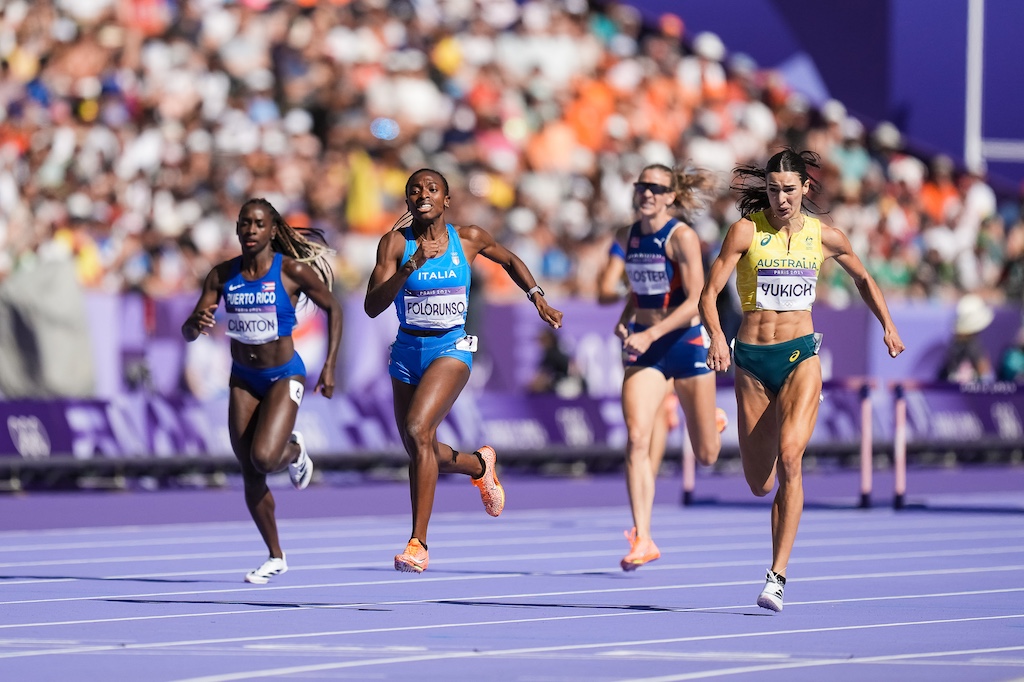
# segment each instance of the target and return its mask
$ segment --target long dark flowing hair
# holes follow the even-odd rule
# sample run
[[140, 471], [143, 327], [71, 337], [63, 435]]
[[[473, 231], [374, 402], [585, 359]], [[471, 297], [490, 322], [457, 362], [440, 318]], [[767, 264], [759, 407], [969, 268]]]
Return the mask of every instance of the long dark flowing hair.
[[[734, 168], [734, 180], [730, 188], [739, 194], [738, 207], [743, 218], [754, 213], [770, 209], [766, 186], [767, 174], [775, 172], [794, 172], [798, 174], [802, 183], [810, 181], [811, 193], [820, 193], [821, 186], [815, 177], [810, 174], [809, 168], [820, 169], [820, 158], [816, 153], [807, 150], [798, 152], [789, 147], [770, 158], [763, 168], [753, 165], [742, 165]], [[800, 204], [810, 206], [811, 212], [822, 213], [821, 209], [806, 195]]]

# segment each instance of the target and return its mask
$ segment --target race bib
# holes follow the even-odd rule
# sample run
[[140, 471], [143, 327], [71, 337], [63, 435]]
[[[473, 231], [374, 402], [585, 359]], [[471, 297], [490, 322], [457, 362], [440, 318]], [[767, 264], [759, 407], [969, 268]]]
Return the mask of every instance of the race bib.
[[627, 262], [626, 271], [633, 293], [640, 295], [660, 295], [670, 292], [670, 284], [666, 270], [664, 259], [659, 257], [657, 260], [641, 262]]
[[410, 326], [427, 329], [449, 329], [461, 326], [465, 323], [468, 302], [464, 287], [456, 287], [421, 291], [416, 296], [407, 292], [404, 297], [405, 317], [406, 323]]
[[261, 345], [278, 339], [278, 321], [276, 309], [272, 307], [267, 310], [256, 310], [240, 312], [228, 312], [226, 316], [227, 327], [226, 332], [228, 337], [249, 345]]
[[757, 278], [756, 309], [762, 310], [785, 311], [808, 310], [812, 307], [816, 294], [817, 271], [809, 269], [774, 268], [772, 269], [758, 269]]

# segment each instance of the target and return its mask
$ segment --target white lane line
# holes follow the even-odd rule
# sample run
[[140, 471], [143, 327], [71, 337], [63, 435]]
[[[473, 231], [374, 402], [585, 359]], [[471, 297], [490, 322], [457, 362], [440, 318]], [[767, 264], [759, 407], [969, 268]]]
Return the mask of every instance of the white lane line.
[[[809, 660], [791, 661], [784, 663], [772, 663], [674, 675], [628, 679], [620, 682], [681, 682], [754, 673], [840, 665], [862, 665], [884, 663], [899, 663], [927, 658], [936, 658], [1024, 650], [1024, 646], [979, 648], [953, 651], [938, 651], [832, 659], [826, 658]], [[196, 681], [210, 678], [192, 678]], [[867, 670], [864, 674], [871, 674]]]
[[[791, 563], [793, 567], [814, 564], [891, 561], [895, 560], [989, 556], [1024, 553], [1024, 545], [983, 548], [966, 548], [942, 550], [805, 557]], [[214, 569], [155, 573], [151, 572], [80, 578], [55, 577], [12, 580], [0, 580], [0, 585], [6, 586], [43, 584], [85, 581], [143, 580], [158, 578], [184, 578], [192, 576], [238, 575], [248, 570], [245, 566], [225, 569]], [[731, 567], [762, 566], [763, 560], [750, 560], [673, 563], [662, 561], [645, 567], [645, 573]], [[603, 566], [561, 570], [533, 570], [522, 572], [508, 572], [508, 576], [563, 575], [604, 573], [618, 576], [620, 571]], [[331, 571], [367, 567], [366, 562], [333, 562], [329, 563], [299, 565], [290, 567], [291, 572]], [[521, 561], [532, 561], [619, 555], [614, 552], [572, 553], [518, 555], [515, 559]], [[433, 563], [437, 566], [495, 562], [499, 557], [490, 556], [438, 558]], [[666, 553], [672, 551], [688, 553], [690, 546], [666, 547]], [[378, 581], [364, 584], [390, 584], [394, 581]], [[23, 602], [0, 601], [0, 605]], [[506, 565], [512, 560], [500, 557]], [[275, 589], [275, 586], [258, 588], [265, 590]], [[81, 596], [76, 599], [90, 599], [94, 597]]]
[[[263, 593], [284, 590], [302, 590], [359, 586], [408, 584], [400, 575], [383, 580], [290, 585], [273, 585], [254, 587], [221, 588], [208, 590], [185, 590], [142, 593], [124, 592], [116, 594], [94, 595], [80, 595], [66, 597], [0, 601], [0, 605], [6, 605], [141, 598], [238, 593], [257, 591]], [[962, 567], [913, 571], [897, 571], [847, 574], [840, 576], [802, 576], [799, 582], [811, 582], [842, 579], [847, 580], [855, 579], [929, 576], [986, 572], [1018, 571], [1024, 569], [1024, 564], [1011, 564], [1002, 566]], [[605, 567], [545, 571], [511, 572], [477, 575], [417, 577], [417, 583], [432, 582], [463, 582], [472, 580], [520, 578], [539, 575], [561, 576], [595, 574], [620, 576], [619, 571]], [[688, 570], [698, 568], [717, 568], [762, 565], [760, 560], [745, 560], [734, 562], [687, 563], [646, 567], [650, 570]], [[885, 555], [864, 555], [857, 558], [863, 561], [878, 561], [888, 557]], [[337, 568], [359, 568], [365, 564], [333, 564]], [[459, 563], [467, 560], [448, 559], [437, 563]], [[482, 559], [489, 563], [497, 562], [498, 556]], [[850, 559], [841, 556], [836, 562], [848, 563]], [[831, 563], [832, 561], [819, 559], [809, 563]], [[727, 584], [747, 584], [751, 581], [738, 581]], [[1017, 550], [1007, 549], [1005, 553], [1021, 553]], [[971, 555], [970, 550], [962, 550], [961, 555]], [[649, 586], [649, 589], [660, 589], [666, 586]]]
[[[1017, 531], [1001, 531], [953, 533], [845, 536], [821, 538], [801, 538], [800, 547], [833, 547], [852, 546], [864, 548], [876, 545], [922, 543], [929, 542], [946, 543], [966, 541], [977, 542], [985, 540], [1014, 540], [1024, 538], [1024, 529]], [[79, 559], [67, 558], [39, 561], [1, 562], [0, 569], [41, 567], [46, 566], [69, 566], [132, 562], [189, 561], [212, 558], [238, 558], [252, 556], [250, 551], [235, 552], [141, 555]], [[575, 542], [590, 545], [600, 542], [609, 542], [605, 534], [584, 536], [574, 535], [540, 538], [533, 537], [513, 538], [502, 536], [502, 546], [518, 544], [557, 544], [562, 546]], [[746, 551], [763, 547], [765, 539], [757, 541], [695, 544], [688, 543], [678, 548], [692, 554], [697, 552]], [[385, 551], [395, 548], [394, 542], [384, 544], [347, 546], [343, 547], [330, 546], [289, 550], [292, 556], [335, 553]], [[444, 541], [446, 548], [491, 546], [494, 540], [493, 534], [486, 538]], [[606, 556], [611, 552], [620, 553], [617, 544], [615, 549], [587, 552], [563, 552], [552, 554], [530, 556], [567, 557]]]
[[[557, 652], [591, 650], [613, 646], [640, 646], [673, 643], [775, 636], [793, 634], [801, 634], [937, 624], [996, 619], [1003, 617], [988, 617], [975, 619], [952, 619], [918, 622], [884, 623], [856, 626], [842, 626], [770, 632], [704, 636], [616, 643], [598, 643], [582, 645], [566, 645], [500, 650], [496, 651], [448, 652], [297, 666], [180, 679], [175, 682], [230, 682], [258, 678], [276, 677], [331, 670], [411, 663], [452, 658], [498, 657]], [[832, 665], [889, 660], [893, 661], [941, 655], [963, 655], [1023, 650], [1022, 646], [962, 650], [957, 652], [923, 652], [871, 657], [860, 659], [831, 659], [824, 661], [795, 662], [784, 664], [752, 666], [723, 674], [804, 667], [808, 667], [812, 664]], [[648, 679], [643, 682], [674, 682], [678, 680], [696, 679], [719, 676], [717, 671], [708, 671], [703, 673]]]
[[[68, 625], [77, 625], [132, 621], [137, 622], [170, 618], [204, 617], [210, 615], [237, 615], [253, 613], [273, 613], [288, 610], [313, 608], [322, 609], [353, 609], [468, 602], [476, 603], [503, 600], [525, 599], [655, 592], [745, 586], [752, 584], [745, 580], [681, 585], [646, 586], [581, 590], [499, 594], [493, 595], [441, 597], [421, 599], [357, 602], [338, 604], [308, 604], [300, 601], [271, 609], [247, 609], [234, 611], [214, 612], [205, 611], [179, 614], [74, 620], [75, 621], [14, 623], [0, 625], [0, 630]], [[1004, 588], [998, 589], [918, 594], [904, 594], [794, 602], [790, 602], [790, 606], [872, 601], [889, 601], [909, 599], [942, 598], [1024, 592], [1024, 588]], [[866, 577], [883, 578], [929, 575], [926, 571], [907, 574], [879, 574], [872, 576], [822, 576], [807, 581], [825, 581], [852, 580]], [[727, 608], [749, 608], [749, 606], [730, 606], [726, 607], [666, 607], [670, 611], [706, 611]], [[241, 604], [258, 605], [268, 600], [253, 599], [248, 601], [240, 600]], [[324, 588], [351, 587], [355, 584], [320, 585]], [[614, 608], [616, 604], [590, 605], [595, 609]], [[119, 599], [128, 601], [142, 597], [120, 597]], [[169, 595], [160, 595], [152, 599], [160, 602], [159, 597]], [[978, 569], [976, 573], [992, 571]], [[946, 573], [962, 573], [950, 570]], [[177, 603], [168, 599], [169, 604]], [[486, 577], [474, 577], [478, 580]]]
[[[455, 652], [377, 660], [371, 660], [297, 667], [261, 671], [257, 674], [250, 672], [192, 679], [187, 682], [209, 682], [266, 677], [351, 667], [477, 656], [504, 656], [528, 653], [545, 653], [615, 647], [740, 639], [753, 637], [875, 629], [880, 628], [1006, 620], [1024, 618], [1024, 614], [1002, 615], [869, 624], [744, 633], [735, 633], [633, 641], [623, 641], [492, 651]], [[107, 645], [81, 646], [60, 649], [2, 653], [0, 658], [19, 658], [110, 651], [143, 650], [239, 643], [293, 640], [306, 638], [464, 628], [476, 628], [491, 625], [508, 625], [545, 622], [572, 621], [596, 618], [644, 616], [713, 610], [749, 609], [749, 606], [732, 605], [711, 607], [674, 609], [670, 611], [635, 611], [550, 617], [494, 620], [465, 623], [450, 623], [348, 630], [160, 642]], [[1010, 647], [1005, 650], [1013, 650], [1024, 647]], [[924, 598], [930, 595], [919, 595], [915, 598]]]
[[[12, 544], [13, 537], [21, 536], [22, 532], [8, 531], [0, 533], [0, 541], [6, 540], [5, 551], [34, 551], [168, 545], [186, 543], [213, 543], [245, 541], [239, 539], [239, 531], [250, 531], [251, 525], [239, 522], [225, 523], [202, 523], [144, 527], [136, 526], [112, 527], [108, 529], [79, 529], [42, 531], [28, 535], [34, 541], [57, 534], [53, 542], [38, 542], [22, 545]], [[843, 516], [840, 520], [824, 518], [806, 511], [801, 526], [801, 537], [842, 532], [847, 529], [863, 533], [868, 520], [873, 531], [967, 528], [991, 528], [1006, 531], [1008, 521], [1005, 517], [977, 519], [941, 519], [934, 517], [916, 517], [908, 522], [906, 518], [886, 517], [881, 521], [877, 518], [865, 518], [866, 511], [857, 511], [853, 517]], [[381, 518], [369, 526], [338, 530], [337, 526], [362, 526], [359, 518], [339, 518], [319, 519], [295, 519], [279, 521], [279, 528], [287, 530], [290, 541], [342, 537], [380, 536], [383, 528], [405, 528], [408, 520], [403, 517]], [[724, 532], [756, 534], [744, 525], [737, 527], [735, 523], [694, 523], [691, 516], [681, 515], [676, 508], [670, 508], [656, 517], [659, 536], [699, 537], [720, 535]], [[538, 531], [564, 531], [565, 517], [559, 513], [559, 523], [555, 524], [539, 519], [524, 519], [513, 512], [504, 517], [502, 531], [512, 533]], [[461, 537], [476, 532], [492, 537], [494, 529], [479, 521], [476, 514], [456, 518], [457, 525], [449, 527], [435, 518], [434, 536], [443, 537], [448, 533]], [[605, 527], [615, 531], [621, 524], [622, 511], [618, 509], [614, 519], [591, 515], [578, 519], [591, 532]], [[89, 542], [69, 539], [88, 534], [102, 534], [104, 539]], [[110, 538], [138, 532], [145, 537], [123, 540]], [[200, 529], [206, 532], [224, 532], [213, 537], [200, 538]], [[160, 536], [163, 531], [174, 531], [178, 535]], [[331, 527], [324, 530], [315, 530], [320, 525]], [[534, 542], [543, 542], [544, 538], [533, 537]], [[594, 537], [607, 539], [607, 535], [599, 534]]]

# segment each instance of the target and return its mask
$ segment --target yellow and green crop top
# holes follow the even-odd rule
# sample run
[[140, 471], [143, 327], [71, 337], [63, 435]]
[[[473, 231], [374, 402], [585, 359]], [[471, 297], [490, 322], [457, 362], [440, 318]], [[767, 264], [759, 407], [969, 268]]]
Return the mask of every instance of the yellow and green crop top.
[[737, 263], [737, 289], [743, 311], [769, 310], [780, 311], [810, 310], [815, 300], [817, 278], [824, 257], [821, 240], [821, 224], [818, 219], [805, 215], [802, 230], [792, 235], [788, 247], [784, 235], [771, 225], [762, 210], [747, 217], [756, 225], [752, 241], [746, 253]]

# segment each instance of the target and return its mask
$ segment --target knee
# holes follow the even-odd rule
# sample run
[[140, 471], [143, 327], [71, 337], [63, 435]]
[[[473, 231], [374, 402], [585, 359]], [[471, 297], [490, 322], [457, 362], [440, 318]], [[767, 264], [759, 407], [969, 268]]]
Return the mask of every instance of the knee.
[[720, 439], [715, 439], [715, 441], [710, 443], [702, 443], [693, 449], [696, 460], [706, 467], [716, 463], [720, 453], [721, 447]]
[[784, 449], [780, 456], [777, 465], [780, 483], [792, 483], [802, 481], [802, 457], [803, 453], [802, 449], [798, 452], [791, 452], [787, 453]]
[[635, 460], [641, 458], [646, 458], [650, 455], [651, 441], [650, 435], [640, 432], [629, 432], [628, 441], [626, 451], [626, 459]]
[[748, 479], [747, 482], [752, 493], [757, 497], [765, 497], [774, 489], [774, 480], [772, 479], [757, 481]]
[[411, 455], [421, 451], [428, 449], [434, 438], [434, 432], [430, 425], [423, 421], [419, 420], [410, 420], [406, 422], [403, 436], [403, 440], [406, 444]]
[[260, 448], [254, 447], [250, 453], [250, 460], [255, 471], [259, 474], [263, 475], [275, 473], [277, 466], [278, 455], [273, 454], [265, 448]]

